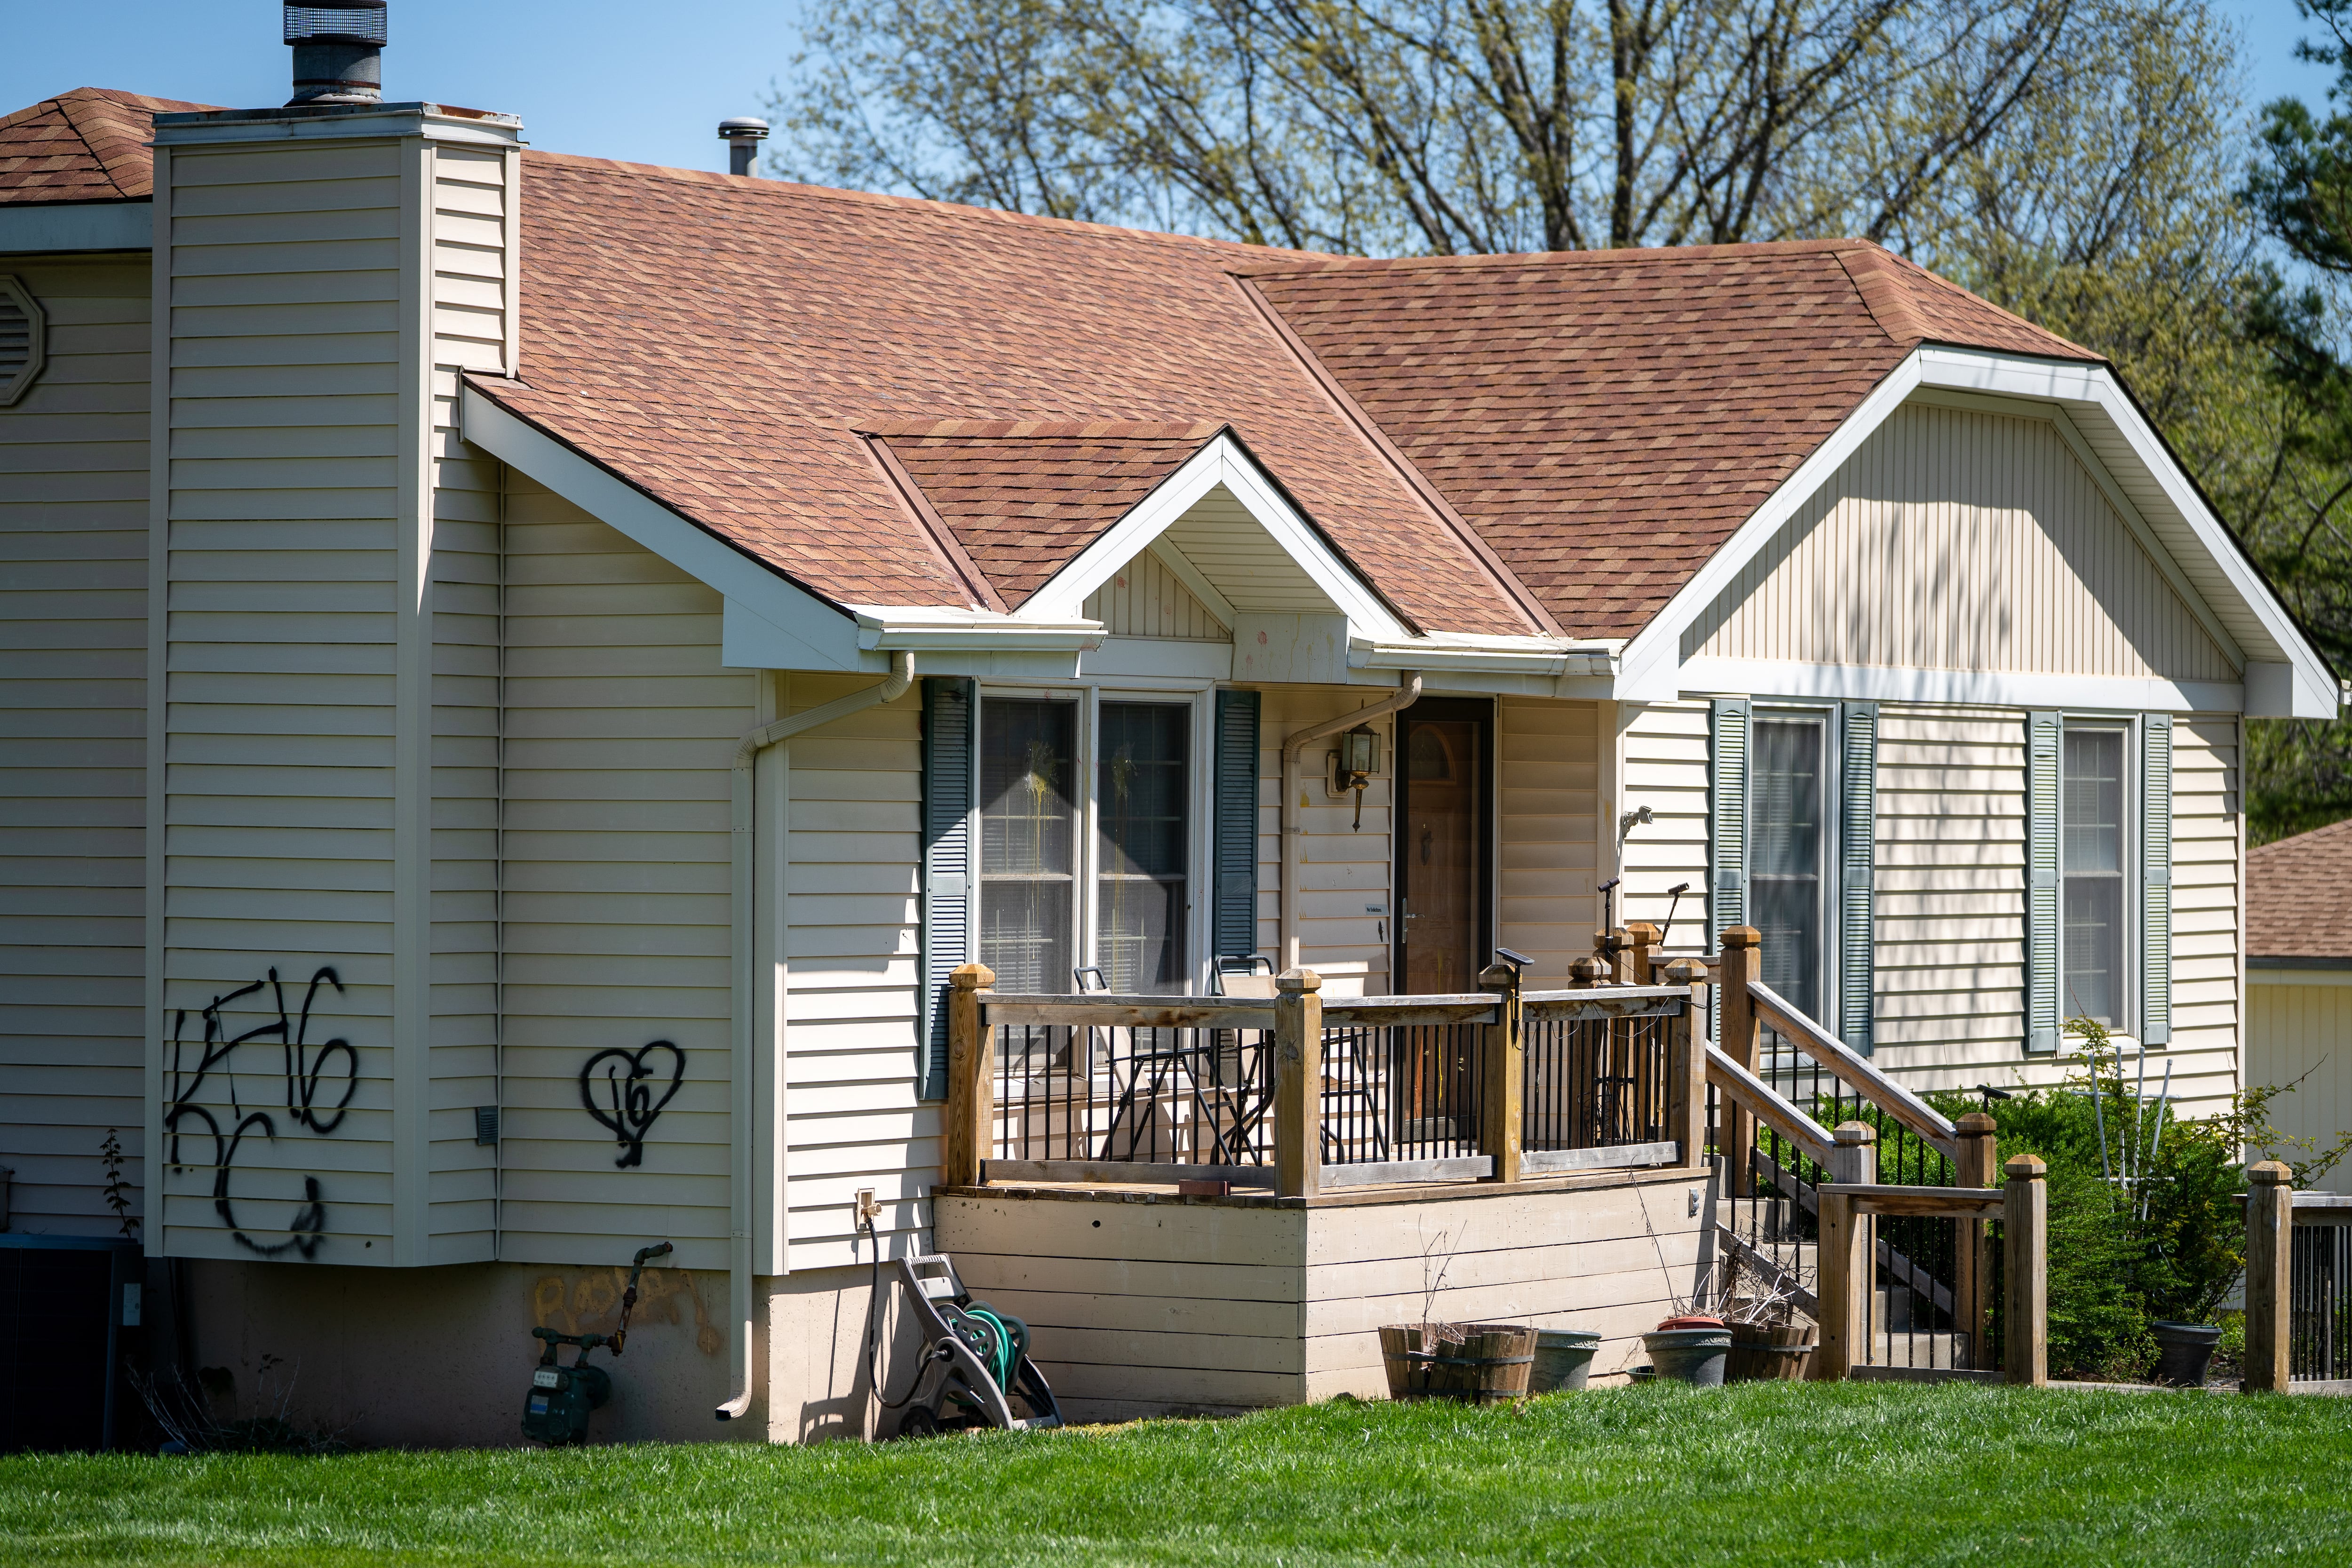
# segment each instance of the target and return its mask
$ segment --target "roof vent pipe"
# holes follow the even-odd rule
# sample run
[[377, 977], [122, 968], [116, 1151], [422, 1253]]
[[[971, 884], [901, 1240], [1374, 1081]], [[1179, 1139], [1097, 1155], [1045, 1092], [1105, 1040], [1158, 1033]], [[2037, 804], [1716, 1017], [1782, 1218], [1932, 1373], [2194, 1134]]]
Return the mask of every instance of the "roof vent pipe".
[[734, 117], [721, 121], [717, 134], [729, 144], [730, 174], [737, 176], [752, 176], [759, 143], [770, 134], [769, 121], [753, 117]]
[[376, 104], [382, 98], [381, 54], [388, 35], [386, 0], [344, 0], [334, 5], [284, 5], [283, 10], [284, 42], [293, 48], [293, 95], [286, 106]]

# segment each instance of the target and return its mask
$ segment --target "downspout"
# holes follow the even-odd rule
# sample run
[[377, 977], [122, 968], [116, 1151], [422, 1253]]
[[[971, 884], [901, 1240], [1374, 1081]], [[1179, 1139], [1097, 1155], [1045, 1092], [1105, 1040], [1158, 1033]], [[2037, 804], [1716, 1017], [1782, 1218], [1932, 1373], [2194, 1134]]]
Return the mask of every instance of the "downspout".
[[[1400, 671], [1401, 689], [1391, 696], [1351, 712], [1297, 731], [1286, 739], [1281, 751], [1280, 816], [1282, 851], [1278, 893], [1280, 969], [1297, 969], [1300, 963], [1298, 927], [1300, 901], [1297, 894], [1300, 872], [1303, 827], [1298, 819], [1297, 758], [1307, 745], [1377, 718], [1398, 712], [1420, 700], [1423, 682], [1418, 671]], [[1392, 745], [1391, 769], [1399, 766]]]
[[754, 784], [757, 755], [765, 748], [856, 712], [897, 700], [912, 686], [914, 662], [911, 651], [893, 652], [891, 673], [878, 685], [750, 731], [740, 740], [731, 768], [730, 816], [733, 978], [730, 1093], [730, 1361], [736, 1370], [738, 1392], [716, 1407], [716, 1418], [724, 1422], [745, 1415], [754, 1390], [754, 1136], [756, 986]]

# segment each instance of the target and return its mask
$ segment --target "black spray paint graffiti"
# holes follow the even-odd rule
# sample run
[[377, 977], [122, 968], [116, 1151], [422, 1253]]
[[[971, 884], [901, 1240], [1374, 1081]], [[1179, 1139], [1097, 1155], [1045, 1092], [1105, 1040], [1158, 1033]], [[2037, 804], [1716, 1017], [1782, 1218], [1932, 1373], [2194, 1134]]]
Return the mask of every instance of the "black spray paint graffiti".
[[[641, 1165], [646, 1135], [658, 1114], [681, 1086], [685, 1066], [683, 1051], [668, 1040], [656, 1040], [634, 1052], [616, 1047], [604, 1049], [590, 1057], [581, 1070], [579, 1082], [583, 1105], [593, 1119], [614, 1133], [622, 1152], [615, 1161], [616, 1167], [626, 1168]], [[653, 1098], [655, 1069], [646, 1059], [657, 1050], [668, 1052], [672, 1065], [669, 1084], [658, 1100]], [[610, 1110], [598, 1104], [597, 1081], [600, 1063]]]
[[[339, 1126], [356, 1089], [358, 1057], [347, 1039], [334, 1038], [315, 1047], [307, 1042], [311, 1013], [321, 982], [341, 994], [343, 987], [333, 968], [323, 965], [311, 976], [298, 1014], [289, 1017], [278, 973], [273, 966], [264, 979], [215, 998], [201, 1012], [201, 1054], [192, 1073], [184, 1067], [186, 1009], [175, 1011], [169, 1064], [170, 1097], [163, 1119], [171, 1165], [181, 1167], [182, 1121], [195, 1119], [211, 1140], [214, 1208], [238, 1244], [265, 1258], [297, 1250], [306, 1260], [315, 1256], [323, 1238], [325, 1216], [318, 1178], [304, 1176], [304, 1203], [287, 1225], [286, 1241], [259, 1243], [243, 1232], [233, 1211], [228, 1184], [236, 1155], [247, 1132], [256, 1129], [273, 1141], [278, 1130], [268, 1111], [242, 1108], [231, 1054], [241, 1045], [274, 1037], [281, 1044], [287, 1111], [294, 1123], [323, 1136]], [[271, 994], [276, 1018], [231, 1037], [222, 1017], [225, 1008], [268, 987]], [[213, 1109], [194, 1100], [216, 1068], [227, 1086], [229, 1131], [225, 1134]], [[332, 1088], [327, 1068], [340, 1055], [342, 1082], [340, 1096], [328, 1107], [320, 1103], [322, 1087]]]

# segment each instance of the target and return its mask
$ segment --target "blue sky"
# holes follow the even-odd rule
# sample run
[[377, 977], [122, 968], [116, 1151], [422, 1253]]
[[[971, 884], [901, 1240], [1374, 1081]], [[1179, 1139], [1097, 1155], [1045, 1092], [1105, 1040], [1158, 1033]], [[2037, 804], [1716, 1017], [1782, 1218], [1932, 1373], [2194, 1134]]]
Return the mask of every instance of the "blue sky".
[[[795, 5], [687, 0], [393, 0], [385, 89], [394, 98], [427, 99], [520, 114], [531, 143], [551, 150], [679, 166], [724, 168], [725, 152], [713, 134], [719, 119], [755, 112], [771, 79], [786, 75], [796, 40]], [[74, 86], [108, 86], [239, 108], [282, 102], [289, 73], [277, 0], [108, 0], [63, 5], [0, 0], [8, 47], [0, 53], [0, 112]], [[2217, 0], [2246, 31], [2252, 97], [2256, 103], [2292, 91], [2315, 100], [2327, 86], [2326, 74], [2291, 58], [2302, 25], [2291, 0]]]

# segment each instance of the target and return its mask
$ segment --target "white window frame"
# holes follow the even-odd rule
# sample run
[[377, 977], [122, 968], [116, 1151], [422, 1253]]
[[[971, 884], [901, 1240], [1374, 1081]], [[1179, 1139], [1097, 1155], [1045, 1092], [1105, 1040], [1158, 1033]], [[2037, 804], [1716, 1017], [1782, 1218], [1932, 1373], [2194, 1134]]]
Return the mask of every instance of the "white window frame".
[[2066, 735], [2078, 730], [2114, 732], [2121, 736], [2118, 863], [2119, 907], [2117, 1005], [2113, 1021], [2106, 1026], [2110, 1035], [2137, 1038], [2140, 1026], [2142, 960], [2141, 944], [2145, 879], [2141, 846], [2144, 785], [2141, 757], [2143, 727], [2137, 715], [2094, 711], [2061, 712], [2058, 760], [2058, 802], [2055, 825], [2059, 877], [2057, 925], [2058, 1015], [2062, 1041], [2066, 1022], [2078, 1015], [2071, 1005], [2065, 952], [2066, 866]]
[[[974, 720], [975, 775], [980, 775], [985, 755], [987, 703], [992, 700], [1068, 701], [1077, 706], [1076, 831], [1073, 953], [1079, 967], [1100, 963], [1099, 881], [1098, 721], [1101, 702], [1145, 702], [1190, 710], [1184, 927], [1186, 965], [1181, 994], [1203, 994], [1210, 989], [1212, 900], [1204, 895], [1213, 870], [1214, 681], [1139, 684], [1122, 679], [1101, 681], [977, 683]], [[977, 789], [972, 811], [974, 953], [978, 955], [981, 834]]]
[[1818, 852], [1821, 865], [1816, 917], [1822, 935], [1816, 988], [1819, 1009], [1813, 1020], [1832, 1036], [1839, 1034], [1840, 977], [1843, 973], [1842, 854], [1844, 747], [1841, 708], [1836, 704], [1770, 702], [1751, 699], [1746, 784], [1746, 863], [1741, 869], [1749, 924], [1755, 923], [1758, 882], [1753, 862], [1759, 817], [1757, 790], [1760, 775], [1759, 731], [1763, 724], [1776, 721], [1817, 720], [1821, 722], [1821, 767], [1822, 818]]

